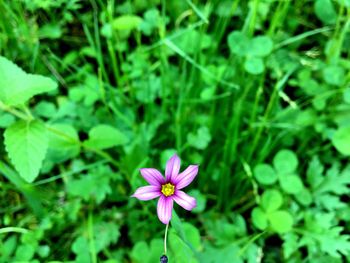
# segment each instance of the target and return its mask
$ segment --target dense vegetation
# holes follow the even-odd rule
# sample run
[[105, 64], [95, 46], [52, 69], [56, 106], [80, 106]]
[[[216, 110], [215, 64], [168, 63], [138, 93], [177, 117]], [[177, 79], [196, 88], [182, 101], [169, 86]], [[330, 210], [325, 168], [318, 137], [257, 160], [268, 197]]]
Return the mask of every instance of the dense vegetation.
[[0, 262], [109, 262], [157, 263], [163, 252], [164, 225], [157, 218], [156, 201], [143, 202], [130, 197], [138, 187], [146, 184], [138, 169], [152, 166], [163, 172], [168, 158], [177, 152], [182, 161], [182, 169], [191, 164], [200, 164], [199, 173], [186, 192], [197, 199], [197, 206], [191, 213], [176, 206], [169, 229], [168, 250], [169, 262], [233, 263], [252, 262], [350, 262], [350, 164], [350, 0], [344, 0], [231, 0], [175, 0], [107, 0], [5, 0], [0, 2], [0, 205]]

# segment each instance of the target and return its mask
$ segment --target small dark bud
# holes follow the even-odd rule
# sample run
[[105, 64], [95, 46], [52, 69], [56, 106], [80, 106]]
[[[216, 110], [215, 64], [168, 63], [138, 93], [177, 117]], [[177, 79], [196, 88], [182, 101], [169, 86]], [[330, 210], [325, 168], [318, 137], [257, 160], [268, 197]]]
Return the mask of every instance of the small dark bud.
[[160, 258], [160, 263], [168, 263], [168, 257], [166, 255], [162, 255]]

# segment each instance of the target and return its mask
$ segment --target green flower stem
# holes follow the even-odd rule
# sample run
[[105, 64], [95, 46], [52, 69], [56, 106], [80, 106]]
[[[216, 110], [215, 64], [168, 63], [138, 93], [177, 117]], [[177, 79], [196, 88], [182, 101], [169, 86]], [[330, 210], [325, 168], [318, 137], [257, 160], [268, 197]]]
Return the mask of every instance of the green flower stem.
[[164, 255], [168, 254], [167, 253], [167, 236], [168, 232], [169, 222], [166, 226], [165, 230], [164, 241]]

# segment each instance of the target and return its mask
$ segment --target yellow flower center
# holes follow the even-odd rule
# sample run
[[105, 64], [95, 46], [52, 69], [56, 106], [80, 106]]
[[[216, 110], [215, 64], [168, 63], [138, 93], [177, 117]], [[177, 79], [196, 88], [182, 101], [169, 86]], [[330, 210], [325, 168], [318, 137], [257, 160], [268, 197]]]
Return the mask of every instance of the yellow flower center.
[[162, 185], [162, 189], [161, 192], [166, 196], [170, 196], [174, 194], [175, 190], [174, 184], [173, 186], [171, 183], [167, 183], [167, 184]]

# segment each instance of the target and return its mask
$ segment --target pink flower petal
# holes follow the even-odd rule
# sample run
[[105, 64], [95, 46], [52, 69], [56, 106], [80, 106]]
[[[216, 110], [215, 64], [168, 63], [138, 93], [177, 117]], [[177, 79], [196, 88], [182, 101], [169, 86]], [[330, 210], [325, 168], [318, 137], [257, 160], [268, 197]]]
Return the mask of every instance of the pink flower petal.
[[158, 202], [157, 208], [157, 212], [159, 220], [164, 224], [168, 224], [171, 219], [172, 215], [173, 203], [173, 199], [170, 197], [166, 197], [163, 195], [161, 195]]
[[159, 186], [164, 183], [165, 183], [165, 180], [161, 173], [156, 169], [152, 168], [143, 168], [139, 170], [141, 174], [148, 183], [155, 186]]
[[174, 201], [179, 205], [185, 209], [189, 211], [193, 209], [197, 206], [196, 199], [190, 196], [182, 191], [176, 191], [176, 193], [172, 196]]
[[140, 200], [144, 200], [144, 201], [153, 199], [157, 197], [161, 196], [160, 186], [145, 186], [137, 189], [136, 192], [131, 196]]
[[175, 154], [167, 161], [165, 173], [166, 179], [167, 182], [171, 181], [171, 179], [172, 177], [176, 177], [178, 175], [180, 168], [180, 162], [181, 162], [179, 157]]
[[193, 181], [196, 176], [198, 172], [198, 165], [190, 165], [186, 170], [176, 176], [172, 181], [175, 185], [178, 190], [183, 188], [187, 186]]

